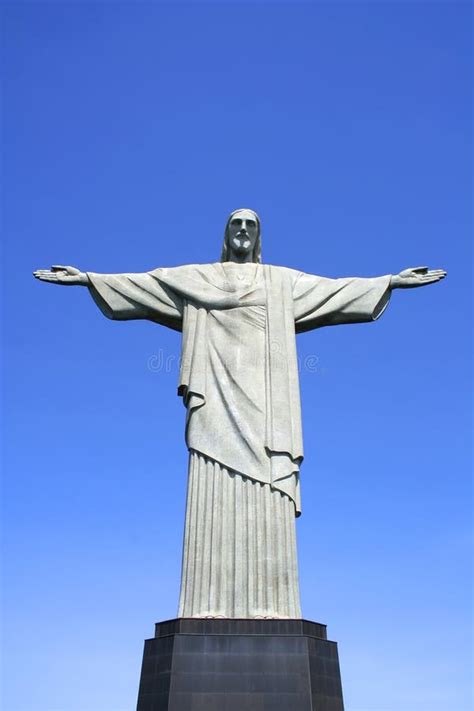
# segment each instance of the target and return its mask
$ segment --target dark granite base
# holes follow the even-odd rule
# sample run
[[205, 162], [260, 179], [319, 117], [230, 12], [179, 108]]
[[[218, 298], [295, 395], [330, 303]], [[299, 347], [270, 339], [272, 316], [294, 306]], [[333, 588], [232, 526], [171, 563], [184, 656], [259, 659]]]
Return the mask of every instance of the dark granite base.
[[303, 620], [192, 619], [176, 619], [156, 624], [155, 638], [146, 640], [141, 675], [137, 711], [343, 711], [343, 700], [336, 642], [327, 641], [325, 625]]

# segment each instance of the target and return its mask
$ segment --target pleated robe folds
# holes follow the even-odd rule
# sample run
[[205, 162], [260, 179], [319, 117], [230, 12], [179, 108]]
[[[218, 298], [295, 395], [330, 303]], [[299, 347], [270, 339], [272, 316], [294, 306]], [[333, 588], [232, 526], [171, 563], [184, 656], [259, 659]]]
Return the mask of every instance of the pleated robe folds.
[[270, 265], [217, 263], [158, 269], [146, 273], [109, 275], [88, 273], [92, 297], [106, 316], [116, 320], [147, 319], [183, 332], [179, 392], [187, 409], [186, 438], [190, 458], [179, 615], [185, 617], [300, 617], [295, 531], [295, 517], [301, 513], [299, 474], [303, 450], [295, 333], [330, 325], [371, 321], [381, 315], [390, 297], [390, 277], [330, 279]]

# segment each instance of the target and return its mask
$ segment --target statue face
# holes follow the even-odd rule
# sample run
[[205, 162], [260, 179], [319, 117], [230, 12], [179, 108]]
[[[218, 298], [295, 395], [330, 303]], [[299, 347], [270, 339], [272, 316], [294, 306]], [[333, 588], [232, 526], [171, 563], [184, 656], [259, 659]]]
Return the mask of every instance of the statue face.
[[242, 258], [253, 253], [259, 230], [257, 220], [254, 214], [248, 210], [242, 210], [235, 213], [230, 221], [228, 228], [228, 245], [230, 253], [240, 258]]

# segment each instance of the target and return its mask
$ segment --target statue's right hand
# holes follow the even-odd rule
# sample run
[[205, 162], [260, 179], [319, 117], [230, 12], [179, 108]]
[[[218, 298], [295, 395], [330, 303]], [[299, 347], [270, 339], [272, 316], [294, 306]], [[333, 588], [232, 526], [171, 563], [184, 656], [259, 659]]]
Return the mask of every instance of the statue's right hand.
[[87, 274], [74, 267], [70, 266], [53, 265], [50, 270], [37, 270], [33, 272], [34, 277], [42, 281], [63, 285], [82, 285], [87, 286], [89, 282]]

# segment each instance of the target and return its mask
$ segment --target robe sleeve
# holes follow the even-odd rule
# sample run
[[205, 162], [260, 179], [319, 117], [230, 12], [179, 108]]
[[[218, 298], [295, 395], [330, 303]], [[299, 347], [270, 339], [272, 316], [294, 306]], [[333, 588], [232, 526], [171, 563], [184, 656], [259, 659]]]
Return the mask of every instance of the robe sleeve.
[[106, 317], [115, 320], [132, 320], [141, 319], [150, 320], [178, 331], [182, 330], [183, 299], [168, 285], [164, 283], [160, 277], [163, 270], [157, 269], [151, 272], [123, 274], [98, 274], [91, 272], [87, 272], [89, 280], [89, 290], [93, 299]]
[[369, 322], [379, 318], [387, 306], [391, 293], [390, 285], [391, 275], [372, 278], [350, 278], [332, 279], [299, 272], [293, 287], [295, 329], [298, 333], [326, 326], [351, 323]]

